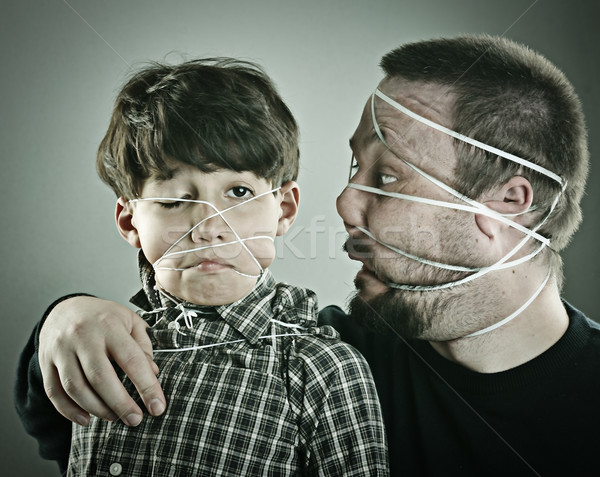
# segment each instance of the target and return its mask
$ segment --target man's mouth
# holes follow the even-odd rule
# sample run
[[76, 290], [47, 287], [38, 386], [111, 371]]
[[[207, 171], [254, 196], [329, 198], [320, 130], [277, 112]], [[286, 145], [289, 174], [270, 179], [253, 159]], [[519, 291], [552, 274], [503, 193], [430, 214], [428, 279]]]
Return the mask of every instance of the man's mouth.
[[369, 263], [369, 258], [372, 257], [372, 253], [371, 249], [363, 244], [357, 242], [350, 238], [344, 243], [343, 249], [348, 255], [351, 260], [359, 261], [363, 263], [363, 266], [372, 272], [373, 268]]
[[352, 244], [351, 240], [349, 240], [345, 243], [344, 250], [347, 252], [349, 259], [361, 262], [363, 266], [358, 273], [363, 276], [367, 276], [379, 280], [379, 279], [373, 267], [367, 257], [371, 253], [363, 246], [358, 249], [350, 244]]
[[385, 280], [380, 277], [372, 263], [373, 253], [372, 248], [364, 244], [366, 243], [362, 240], [350, 238], [345, 242], [343, 249], [347, 252], [349, 259], [361, 262], [363, 266], [362, 267], [357, 274], [355, 282], [360, 289], [370, 284], [369, 287], [374, 287], [381, 292], [387, 290], [388, 286]]

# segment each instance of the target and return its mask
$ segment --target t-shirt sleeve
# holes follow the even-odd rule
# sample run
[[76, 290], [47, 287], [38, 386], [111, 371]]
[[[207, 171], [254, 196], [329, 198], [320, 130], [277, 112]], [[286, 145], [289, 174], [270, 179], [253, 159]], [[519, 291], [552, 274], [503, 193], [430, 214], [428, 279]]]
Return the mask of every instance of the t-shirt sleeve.
[[65, 296], [51, 304], [44, 314], [41, 321], [35, 326], [18, 360], [14, 393], [14, 401], [16, 410], [26, 432], [38, 441], [39, 453], [42, 458], [57, 461], [62, 472], [66, 470], [70, 447], [71, 435], [71, 422], [63, 416], [56, 410], [46, 394], [38, 359], [39, 332], [47, 316], [57, 304], [69, 298], [84, 294], [75, 294]]
[[318, 325], [323, 326], [327, 325], [331, 326], [339, 333], [341, 340], [349, 344], [360, 352], [371, 366], [373, 370], [373, 363], [378, 362], [381, 358], [381, 347], [385, 337], [376, 334], [353, 321], [339, 306], [332, 305], [326, 307], [319, 311], [318, 320]]

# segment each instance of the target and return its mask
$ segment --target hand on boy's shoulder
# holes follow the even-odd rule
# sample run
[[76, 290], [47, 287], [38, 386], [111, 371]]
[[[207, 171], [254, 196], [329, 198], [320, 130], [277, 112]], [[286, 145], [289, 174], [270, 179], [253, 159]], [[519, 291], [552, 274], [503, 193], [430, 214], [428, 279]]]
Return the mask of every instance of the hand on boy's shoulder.
[[164, 395], [156, 377], [158, 370], [152, 359], [152, 347], [146, 331], [147, 324], [132, 310], [122, 305], [89, 296], [77, 296], [58, 303], [48, 315], [39, 335], [38, 357], [46, 392], [49, 398], [60, 413], [74, 422], [84, 425], [89, 423], [89, 413], [108, 420], [120, 419], [128, 425], [137, 425], [142, 419], [142, 410], [126, 392], [114, 369], [113, 362], [124, 370], [135, 385], [144, 403], [153, 415], [163, 413], [166, 403]]

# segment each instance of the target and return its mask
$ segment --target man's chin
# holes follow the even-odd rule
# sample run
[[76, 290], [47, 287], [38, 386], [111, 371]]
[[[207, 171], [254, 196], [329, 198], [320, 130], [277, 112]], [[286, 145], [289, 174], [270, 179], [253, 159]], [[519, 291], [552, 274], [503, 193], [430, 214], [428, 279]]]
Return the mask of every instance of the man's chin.
[[392, 310], [386, 305], [390, 297], [386, 297], [386, 293], [373, 294], [371, 290], [358, 289], [351, 298], [349, 302], [349, 313], [352, 320], [365, 328], [380, 334], [389, 333], [393, 330], [393, 315], [391, 315]]
[[349, 310], [351, 319], [366, 328], [380, 334], [394, 334], [406, 339], [419, 338], [425, 330], [428, 320], [419, 313], [419, 303], [407, 298], [411, 296], [400, 290], [391, 289], [386, 287], [384, 292], [372, 296], [371, 291], [359, 288], [349, 302]]
[[365, 301], [369, 301], [377, 297], [382, 295], [391, 289], [384, 283], [373, 273], [363, 268], [356, 276], [354, 282], [357, 290], [356, 295], [363, 299]]

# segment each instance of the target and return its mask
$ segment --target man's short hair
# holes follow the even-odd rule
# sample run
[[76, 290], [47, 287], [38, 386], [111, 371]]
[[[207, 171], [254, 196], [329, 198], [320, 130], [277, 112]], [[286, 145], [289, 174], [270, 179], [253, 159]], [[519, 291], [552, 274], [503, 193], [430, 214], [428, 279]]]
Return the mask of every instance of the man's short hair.
[[168, 179], [174, 160], [195, 166], [204, 172], [212, 172], [221, 169], [252, 172], [278, 186], [297, 177], [299, 156], [297, 123], [266, 73], [255, 63], [227, 58], [209, 58], [189, 61], [174, 66], [157, 63], [153, 63], [134, 74], [118, 94], [108, 130], [99, 147], [96, 164], [99, 176], [120, 196], [133, 198], [138, 196], [145, 180], [155, 176]]
[[[588, 168], [587, 134], [580, 102], [570, 82], [550, 61], [524, 46], [504, 38], [482, 35], [430, 40], [406, 44], [382, 57], [381, 66], [389, 77], [398, 76], [408, 80], [447, 86], [456, 98], [452, 111], [452, 130], [542, 166], [557, 174], [568, 182], [566, 189], [550, 218], [538, 232], [551, 239], [551, 247], [558, 251], [565, 247], [582, 220], [580, 201], [583, 195]], [[534, 192], [534, 204], [544, 216], [561, 187], [557, 182], [543, 175], [458, 140], [453, 140], [458, 160], [455, 188], [468, 196], [478, 198], [484, 192], [507, 181], [514, 175], [522, 175], [531, 182]]]

